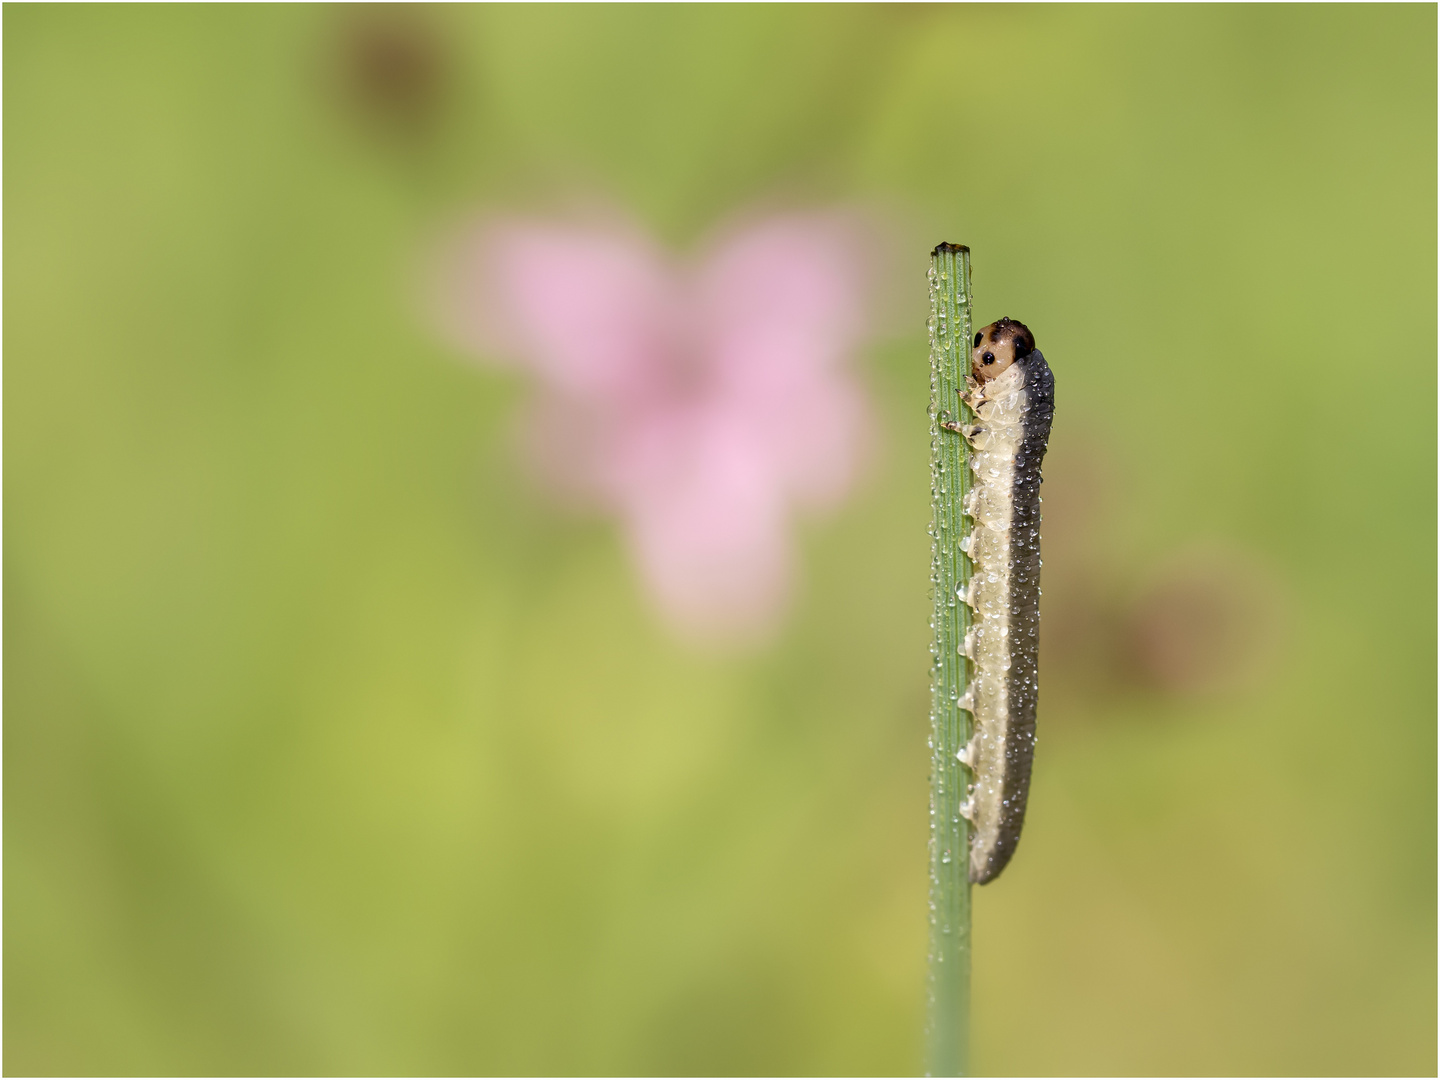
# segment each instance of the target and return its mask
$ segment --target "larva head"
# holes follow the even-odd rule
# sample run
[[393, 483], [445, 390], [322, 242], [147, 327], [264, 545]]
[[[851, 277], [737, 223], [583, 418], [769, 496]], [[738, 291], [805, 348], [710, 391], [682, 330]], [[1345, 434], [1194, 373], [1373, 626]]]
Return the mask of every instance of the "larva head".
[[981, 330], [975, 335], [972, 353], [972, 372], [976, 379], [983, 383], [997, 377], [1035, 349], [1035, 342], [1032, 334], [1024, 324], [1005, 317]]

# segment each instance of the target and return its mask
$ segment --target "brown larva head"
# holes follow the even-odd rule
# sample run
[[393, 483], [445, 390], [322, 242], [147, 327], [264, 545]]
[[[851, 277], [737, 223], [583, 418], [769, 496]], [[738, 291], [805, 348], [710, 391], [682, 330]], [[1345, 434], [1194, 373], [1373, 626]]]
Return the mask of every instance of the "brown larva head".
[[1024, 324], [1005, 317], [976, 333], [972, 353], [972, 373], [982, 384], [1003, 373], [1014, 363], [1034, 350], [1035, 342], [1032, 334]]

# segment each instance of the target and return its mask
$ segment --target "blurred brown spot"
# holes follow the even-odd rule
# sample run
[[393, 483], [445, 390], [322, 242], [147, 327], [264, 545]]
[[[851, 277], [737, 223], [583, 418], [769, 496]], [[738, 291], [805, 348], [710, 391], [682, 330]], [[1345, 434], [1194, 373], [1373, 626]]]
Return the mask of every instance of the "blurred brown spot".
[[1051, 566], [1058, 561], [1047, 551], [1046, 566], [1042, 574], [1041, 671], [1050, 688], [1066, 695], [1076, 694], [1086, 697], [1104, 696], [1112, 691], [1117, 666], [1115, 658], [1124, 615], [1113, 583], [1092, 564], [1067, 565], [1064, 573], [1051, 573]]
[[[1044, 465], [1043, 504], [1043, 543], [1046, 555], [1047, 574], [1053, 561], [1061, 573], [1083, 565], [1091, 569], [1111, 547], [1110, 530], [1119, 487], [1123, 494], [1124, 480], [1122, 464], [1106, 445], [1091, 438], [1084, 429], [1075, 430], [1073, 426], [1055, 431]], [[1052, 575], [1047, 581], [1046, 593], [1054, 582]]]
[[377, 4], [341, 8], [339, 73], [342, 91], [352, 111], [375, 130], [390, 137], [413, 138], [424, 137], [434, 125], [444, 94], [448, 65], [442, 38], [433, 16], [420, 6]]
[[1074, 425], [1056, 431], [1044, 466], [1042, 544], [1044, 562], [1041, 639], [1042, 671], [1052, 687], [1089, 696], [1105, 693], [1114, 676], [1115, 643], [1123, 616], [1121, 591], [1115, 586], [1124, 569], [1113, 565], [1112, 508], [1115, 504], [1118, 467], [1104, 445], [1089, 438], [1085, 430]]
[[881, 5], [880, 10], [887, 16], [892, 18], [918, 22], [925, 21], [935, 21], [938, 13], [935, 9], [944, 5], [934, 5], [927, 3], [918, 3], [900, 2]]
[[1125, 681], [1152, 689], [1187, 695], [1221, 692], [1240, 688], [1260, 678], [1278, 659], [1282, 622], [1282, 606], [1278, 584], [1253, 558], [1242, 552], [1212, 548], [1182, 552], [1161, 568], [1128, 609], [1121, 630], [1119, 668]]
[[1171, 553], [1148, 570], [1133, 565], [1123, 533], [1135, 510], [1124, 460], [1080, 426], [1057, 427], [1045, 464], [1043, 544], [1044, 552], [1041, 658], [1042, 677], [1060, 716], [1071, 707], [1103, 716], [1137, 695], [1184, 698], [1241, 692], [1260, 682], [1280, 659], [1286, 622], [1284, 592], [1274, 572], [1245, 548], [1219, 539], [1192, 543]]

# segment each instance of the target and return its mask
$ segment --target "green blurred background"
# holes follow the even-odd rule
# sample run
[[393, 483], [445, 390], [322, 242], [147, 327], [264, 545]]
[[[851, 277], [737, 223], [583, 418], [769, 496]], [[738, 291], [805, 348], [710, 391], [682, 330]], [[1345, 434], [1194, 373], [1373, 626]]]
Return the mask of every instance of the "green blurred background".
[[[1031, 816], [1015, 863], [976, 897], [974, 1068], [985, 1073], [1430, 1073], [1436, 1063], [1436, 10], [1433, 6], [340, 8], [10, 6], [5, 12], [5, 1068], [8, 1073], [915, 1073], [921, 1068], [925, 954], [928, 502], [924, 273], [937, 240], [972, 246], [980, 322], [1011, 314], [1034, 327], [1060, 384], [1047, 476], [1044, 696]], [[713, 656], [673, 642], [640, 593], [611, 522], [560, 517], [523, 480], [506, 432], [524, 380], [471, 367], [426, 324], [414, 282], [428, 244], [475, 208], [542, 209], [575, 192], [601, 193], [681, 249], [743, 206], [862, 202], [890, 215], [900, 329], [863, 357], [885, 441], [868, 486], [831, 522], [806, 526], [800, 599], [778, 643], [758, 654]]]

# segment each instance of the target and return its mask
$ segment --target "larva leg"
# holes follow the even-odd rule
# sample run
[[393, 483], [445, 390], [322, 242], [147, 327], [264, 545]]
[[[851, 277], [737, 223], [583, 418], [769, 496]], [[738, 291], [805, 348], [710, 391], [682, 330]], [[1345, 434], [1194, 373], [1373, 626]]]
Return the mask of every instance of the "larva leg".
[[[984, 430], [978, 425], [965, 425], [950, 420], [940, 419], [937, 425], [943, 429], [959, 434], [973, 445], [975, 436]], [[961, 391], [957, 389], [957, 393], [963, 403], [971, 406], [972, 411], [978, 406], [980, 398], [973, 402]]]
[[973, 627], [965, 636], [961, 644], [958, 649], [959, 654], [973, 660], [975, 653], [976, 636]]
[[964, 765], [968, 767], [973, 767], [977, 760], [977, 745], [978, 735], [973, 735], [967, 743], [957, 754], [957, 759]]
[[978, 425], [965, 425], [942, 419], [938, 422], [938, 426], [945, 430], [960, 434], [972, 447], [976, 446], [976, 439], [984, 433], [984, 428]]

